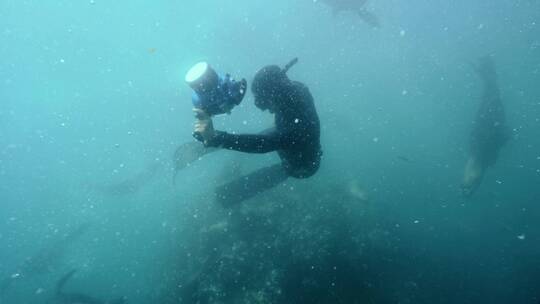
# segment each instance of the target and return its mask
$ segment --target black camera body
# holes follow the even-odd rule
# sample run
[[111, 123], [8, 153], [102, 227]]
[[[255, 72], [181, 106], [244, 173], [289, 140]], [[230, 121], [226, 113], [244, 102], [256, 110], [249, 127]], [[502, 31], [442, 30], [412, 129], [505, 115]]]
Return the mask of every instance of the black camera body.
[[188, 72], [185, 79], [188, 84], [194, 91], [192, 97], [192, 103], [195, 108], [201, 109], [211, 116], [228, 113], [237, 105], [239, 105], [245, 95], [247, 87], [247, 83], [245, 79], [237, 81], [228, 74], [222, 77], [213, 70], [207, 62], [200, 62], [193, 66]]

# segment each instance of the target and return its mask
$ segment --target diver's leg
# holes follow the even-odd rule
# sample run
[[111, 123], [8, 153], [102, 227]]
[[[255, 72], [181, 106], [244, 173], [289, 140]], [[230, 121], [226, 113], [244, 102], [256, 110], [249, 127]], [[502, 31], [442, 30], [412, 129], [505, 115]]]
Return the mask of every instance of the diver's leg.
[[265, 129], [257, 134], [261, 135], [268, 135], [273, 133], [276, 132], [276, 128], [275, 127], [272, 127], [270, 128]]
[[215, 191], [216, 201], [226, 207], [232, 206], [274, 187], [286, 180], [288, 176], [281, 164], [278, 164], [267, 167], [265, 167], [233, 181], [218, 187]]

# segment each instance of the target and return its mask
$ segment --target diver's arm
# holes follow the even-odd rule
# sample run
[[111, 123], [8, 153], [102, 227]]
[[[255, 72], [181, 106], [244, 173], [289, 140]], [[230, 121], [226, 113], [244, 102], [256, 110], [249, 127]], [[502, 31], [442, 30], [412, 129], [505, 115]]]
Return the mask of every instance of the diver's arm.
[[282, 140], [279, 132], [274, 129], [265, 130], [263, 134], [243, 135], [230, 134], [225, 132], [214, 130], [211, 117], [201, 109], [194, 109], [195, 114], [197, 119], [195, 125], [194, 138], [202, 142], [207, 147], [215, 147], [249, 153], [266, 153], [280, 149]]
[[206, 145], [212, 147], [216, 147], [248, 153], [265, 153], [278, 150], [282, 148], [282, 140], [280, 135], [276, 132], [264, 134], [232, 134], [220, 131], [215, 131], [215, 136], [210, 140], [206, 142]]

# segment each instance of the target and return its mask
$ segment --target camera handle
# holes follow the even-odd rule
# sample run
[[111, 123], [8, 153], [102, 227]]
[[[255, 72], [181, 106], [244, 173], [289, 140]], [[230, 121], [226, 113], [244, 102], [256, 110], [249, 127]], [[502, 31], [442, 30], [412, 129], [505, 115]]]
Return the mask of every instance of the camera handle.
[[[196, 111], [195, 112], [195, 118], [198, 120], [200, 120], [207, 117], [204, 116], [207, 116], [206, 112], [200, 108], [194, 108], [198, 110]], [[204, 139], [201, 133], [199, 132], [193, 132], [192, 135], [195, 139], [203, 143], [204, 143]]]

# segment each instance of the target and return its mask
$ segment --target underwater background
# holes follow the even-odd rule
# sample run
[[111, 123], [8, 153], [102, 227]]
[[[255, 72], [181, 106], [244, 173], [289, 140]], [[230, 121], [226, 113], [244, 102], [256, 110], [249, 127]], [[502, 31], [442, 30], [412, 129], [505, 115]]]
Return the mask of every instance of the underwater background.
[[[333, 12], [330, 1], [297, 0], [253, 1], [182, 0], [140, 1], [67, 0], [49, 1], [1, 0], [0, 13], [0, 303], [77, 303], [58, 294], [59, 281], [74, 269], [61, 294], [85, 294], [109, 303], [540, 303], [540, 1], [458, 0], [369, 1], [365, 8], [380, 18], [381, 28], [372, 28], [352, 12]], [[184, 83], [184, 75], [194, 63], [205, 59], [218, 71], [251, 81], [256, 71], [267, 64], [283, 65], [296, 56], [300, 61], [287, 75], [309, 86], [321, 120], [323, 159], [319, 173], [306, 180], [289, 179], [282, 184], [230, 209], [213, 202], [214, 187], [279, 160], [275, 152], [264, 155], [219, 151], [178, 172], [174, 183], [173, 153], [180, 144], [192, 141], [193, 119], [190, 88]], [[497, 164], [489, 169], [479, 190], [470, 198], [461, 197], [460, 190], [471, 125], [482, 95], [480, 82], [471, 65], [488, 54], [496, 63], [501, 93], [512, 138], [502, 149]], [[243, 102], [228, 115], [214, 118], [215, 129], [241, 133], [255, 133], [272, 125], [272, 116], [257, 109], [249, 92]]]

